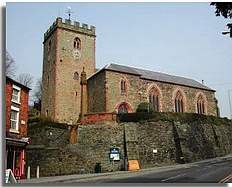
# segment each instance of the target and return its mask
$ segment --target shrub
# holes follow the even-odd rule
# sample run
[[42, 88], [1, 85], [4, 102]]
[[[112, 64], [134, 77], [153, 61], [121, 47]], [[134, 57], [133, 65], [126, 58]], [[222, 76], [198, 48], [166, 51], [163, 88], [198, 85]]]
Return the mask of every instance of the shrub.
[[152, 105], [150, 103], [146, 102], [143, 102], [139, 104], [136, 110], [136, 112], [151, 113], [154, 111]]

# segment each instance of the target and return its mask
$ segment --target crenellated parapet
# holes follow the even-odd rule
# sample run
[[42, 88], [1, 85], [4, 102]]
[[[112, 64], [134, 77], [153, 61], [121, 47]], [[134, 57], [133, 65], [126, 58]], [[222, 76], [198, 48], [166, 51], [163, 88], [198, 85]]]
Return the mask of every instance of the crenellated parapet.
[[48, 40], [47, 39], [56, 28], [59, 28], [69, 30], [76, 32], [82, 33], [92, 36], [96, 37], [95, 36], [95, 26], [89, 26], [89, 25], [84, 23], [80, 24], [81, 23], [76, 21], [72, 22], [72, 21], [67, 19], [63, 20], [62, 18], [58, 17], [44, 34], [44, 41]]

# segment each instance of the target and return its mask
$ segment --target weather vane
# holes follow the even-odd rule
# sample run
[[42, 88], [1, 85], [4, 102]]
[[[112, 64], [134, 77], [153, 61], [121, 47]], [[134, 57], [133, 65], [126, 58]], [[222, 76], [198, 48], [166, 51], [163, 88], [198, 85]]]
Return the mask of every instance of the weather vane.
[[71, 11], [71, 7], [69, 6], [66, 8], [68, 9], [66, 13], [68, 14], [69, 18], [70, 21], [71, 19], [70, 20], [71, 17], [71, 13], [75, 13]]

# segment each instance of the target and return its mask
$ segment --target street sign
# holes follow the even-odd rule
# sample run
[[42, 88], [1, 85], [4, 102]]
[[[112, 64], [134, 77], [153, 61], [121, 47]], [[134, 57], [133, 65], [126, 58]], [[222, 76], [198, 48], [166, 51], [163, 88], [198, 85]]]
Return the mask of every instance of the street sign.
[[117, 161], [121, 160], [120, 159], [120, 155], [119, 148], [111, 148], [110, 151], [110, 160]]

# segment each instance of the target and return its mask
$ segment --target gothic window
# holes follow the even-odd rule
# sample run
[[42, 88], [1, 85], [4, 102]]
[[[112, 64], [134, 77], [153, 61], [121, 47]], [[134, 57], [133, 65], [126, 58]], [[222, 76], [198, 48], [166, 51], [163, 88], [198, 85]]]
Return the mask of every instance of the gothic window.
[[198, 96], [197, 103], [197, 113], [200, 114], [205, 114], [205, 102], [202, 95], [201, 94]]
[[78, 72], [75, 72], [73, 78], [75, 80], [79, 80], [79, 76]]
[[121, 90], [121, 94], [125, 94], [126, 92], [126, 81], [125, 80], [121, 80], [121, 88], [120, 86]]
[[176, 94], [175, 101], [175, 112], [184, 112], [184, 107], [183, 96], [179, 90]]
[[128, 111], [126, 103], [121, 103], [123, 104], [120, 104], [118, 108], [118, 112], [119, 114], [128, 113]]
[[149, 93], [149, 103], [150, 103], [154, 110], [155, 111], [157, 112], [160, 111], [160, 97], [159, 92], [156, 88], [152, 88]]
[[81, 41], [77, 36], [74, 40], [74, 49], [81, 49]]

